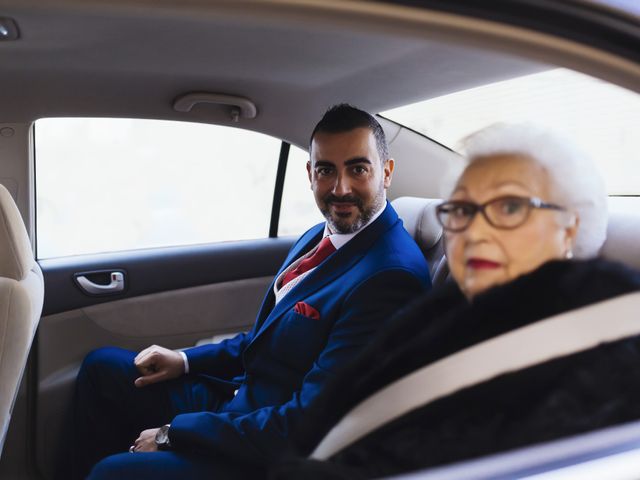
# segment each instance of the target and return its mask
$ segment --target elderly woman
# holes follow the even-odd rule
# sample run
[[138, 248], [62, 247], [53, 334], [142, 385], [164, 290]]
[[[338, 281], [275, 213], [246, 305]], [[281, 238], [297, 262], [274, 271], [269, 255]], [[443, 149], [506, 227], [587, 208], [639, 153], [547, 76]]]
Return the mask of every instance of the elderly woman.
[[[640, 275], [624, 267], [595, 257], [606, 236], [606, 196], [602, 182], [587, 158], [564, 141], [534, 127], [499, 124], [470, 136], [465, 143], [468, 164], [448, 199], [437, 208], [437, 216], [445, 231], [447, 259], [454, 282], [425, 295], [392, 319], [387, 330], [350, 366], [308, 413], [307, 429], [299, 433], [299, 455], [307, 456], [329, 430], [350, 410], [388, 385], [417, 370], [474, 345], [554, 315], [612, 298], [640, 289]], [[272, 477], [276, 478], [369, 478], [434, 466], [587, 431], [640, 417], [640, 340], [634, 337], [604, 344], [482, 381], [439, 398], [390, 421], [329, 456], [327, 461], [295, 460], [281, 467]], [[426, 383], [420, 386], [426, 391], [434, 386]]]

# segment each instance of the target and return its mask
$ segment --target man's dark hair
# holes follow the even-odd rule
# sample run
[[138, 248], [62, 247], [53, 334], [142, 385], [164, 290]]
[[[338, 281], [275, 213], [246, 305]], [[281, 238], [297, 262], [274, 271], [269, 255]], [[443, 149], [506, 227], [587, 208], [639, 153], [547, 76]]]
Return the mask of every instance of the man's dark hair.
[[389, 158], [388, 147], [384, 131], [378, 121], [370, 114], [354, 107], [348, 104], [343, 103], [331, 107], [324, 115], [315, 127], [311, 135], [310, 142], [310, 146], [317, 132], [328, 133], [343, 133], [358, 128], [367, 128], [371, 130], [374, 135], [379, 156], [383, 164]]

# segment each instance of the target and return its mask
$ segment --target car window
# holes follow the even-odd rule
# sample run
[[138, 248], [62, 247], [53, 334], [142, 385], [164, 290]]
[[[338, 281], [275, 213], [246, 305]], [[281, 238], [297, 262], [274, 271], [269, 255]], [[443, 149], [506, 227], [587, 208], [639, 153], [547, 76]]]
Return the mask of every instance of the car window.
[[640, 164], [637, 160], [637, 153], [640, 149], [640, 138], [636, 131], [640, 121], [640, 95], [600, 80], [565, 69], [555, 69], [494, 83], [415, 103], [380, 113], [385, 117], [416, 130], [453, 149], [458, 149], [459, 140], [471, 133], [496, 122], [534, 122], [552, 129], [573, 140], [592, 156], [604, 176], [609, 195], [640, 195]]
[[37, 201], [37, 249], [39, 259], [93, 253], [268, 237], [275, 182], [281, 141], [262, 134], [234, 128], [202, 124], [154, 120], [87, 118], [53, 118], [38, 120], [35, 125], [35, 145]]
[[308, 152], [292, 145], [290, 150], [283, 192], [282, 203], [278, 233], [282, 235], [297, 235], [305, 231], [312, 226], [324, 220], [317, 207], [311, 190], [306, 168], [309, 157]]

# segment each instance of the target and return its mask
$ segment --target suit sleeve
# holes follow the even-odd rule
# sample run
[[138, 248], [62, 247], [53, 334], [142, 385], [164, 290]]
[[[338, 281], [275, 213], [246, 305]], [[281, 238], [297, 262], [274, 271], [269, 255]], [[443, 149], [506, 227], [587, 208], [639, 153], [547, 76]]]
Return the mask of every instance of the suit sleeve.
[[189, 372], [192, 374], [205, 373], [223, 378], [231, 378], [243, 374], [244, 370], [242, 362], [242, 353], [246, 347], [250, 343], [251, 333], [240, 333], [234, 337], [215, 344], [204, 345], [183, 350], [189, 363]]
[[244, 414], [230, 412], [216, 413], [205, 412], [182, 414], [173, 419], [169, 433], [172, 444], [177, 450], [206, 452], [209, 456], [215, 454], [256, 465], [263, 465], [276, 459], [286, 451], [291, 434], [305, 415], [305, 411], [319, 392], [364, 345], [392, 314], [405, 303], [424, 290], [425, 280], [406, 270], [395, 269], [380, 272], [355, 287], [345, 299], [343, 308], [330, 333], [325, 347], [316, 360], [312, 368], [305, 376], [299, 390], [294, 392], [291, 399], [283, 404], [266, 407]]

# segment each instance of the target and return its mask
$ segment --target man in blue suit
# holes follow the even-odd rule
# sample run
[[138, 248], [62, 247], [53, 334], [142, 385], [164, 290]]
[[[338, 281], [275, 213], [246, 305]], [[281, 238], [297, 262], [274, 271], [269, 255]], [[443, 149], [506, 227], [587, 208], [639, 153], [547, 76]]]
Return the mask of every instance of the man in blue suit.
[[84, 477], [98, 460], [90, 475], [91, 479], [243, 478], [257, 475], [286, 449], [290, 432], [303, 420], [305, 409], [345, 363], [349, 361], [396, 310], [431, 284], [425, 259], [385, 197], [392, 178], [394, 161], [389, 158], [384, 132], [373, 116], [345, 104], [330, 108], [313, 131], [307, 168], [312, 191], [326, 222], [310, 229], [296, 242], [266, 294], [252, 330], [217, 344], [195, 347], [178, 353], [155, 345], [137, 353], [108, 347], [88, 354], [78, 376], [76, 394], [76, 477]]

